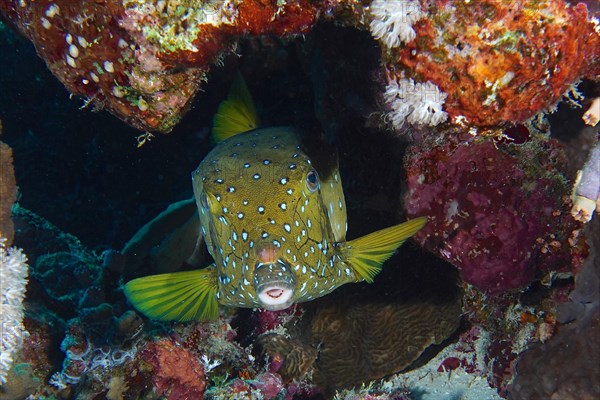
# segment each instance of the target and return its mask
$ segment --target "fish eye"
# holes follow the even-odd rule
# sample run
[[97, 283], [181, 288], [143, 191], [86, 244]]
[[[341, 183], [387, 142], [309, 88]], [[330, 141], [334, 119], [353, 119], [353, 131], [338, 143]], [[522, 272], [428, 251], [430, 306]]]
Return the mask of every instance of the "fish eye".
[[313, 169], [309, 171], [306, 177], [306, 185], [310, 192], [315, 192], [319, 187], [319, 178], [317, 172]]

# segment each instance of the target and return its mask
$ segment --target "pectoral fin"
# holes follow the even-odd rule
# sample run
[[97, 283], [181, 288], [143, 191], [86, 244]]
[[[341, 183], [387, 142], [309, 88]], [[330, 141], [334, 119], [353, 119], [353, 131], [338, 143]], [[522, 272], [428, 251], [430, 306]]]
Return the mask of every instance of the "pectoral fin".
[[218, 306], [216, 294], [217, 290], [217, 279], [216, 268], [214, 265], [204, 269], [156, 275], [134, 279], [125, 285], [124, 290], [126, 296], [133, 306], [149, 318], [162, 321], [215, 320], [218, 316]]
[[347, 262], [354, 270], [357, 275], [369, 283], [372, 283], [374, 278], [381, 270], [382, 265], [404, 241], [413, 235], [423, 227], [427, 221], [427, 217], [419, 217], [395, 226], [380, 230], [357, 239], [347, 242], [345, 248]]

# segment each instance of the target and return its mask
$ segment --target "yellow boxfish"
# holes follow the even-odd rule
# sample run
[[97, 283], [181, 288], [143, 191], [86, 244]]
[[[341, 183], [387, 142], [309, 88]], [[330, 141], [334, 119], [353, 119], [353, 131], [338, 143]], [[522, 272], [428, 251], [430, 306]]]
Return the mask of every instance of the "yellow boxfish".
[[246, 86], [241, 77], [235, 81], [229, 96], [220, 106], [214, 120], [213, 135], [219, 143], [205, 158], [192, 174], [193, 189], [200, 220], [200, 232], [214, 260], [212, 265], [199, 270], [162, 274], [135, 279], [127, 283], [124, 290], [129, 302], [151, 319], [184, 321], [214, 319], [218, 317], [218, 305], [279, 310], [324, 296], [344, 284], [363, 281], [372, 282], [384, 263], [404, 241], [424, 226], [426, 218], [417, 218], [350, 241], [345, 240], [347, 228], [345, 202], [335, 149], [323, 142], [307, 138], [295, 129], [287, 127], [257, 128], [257, 117]]

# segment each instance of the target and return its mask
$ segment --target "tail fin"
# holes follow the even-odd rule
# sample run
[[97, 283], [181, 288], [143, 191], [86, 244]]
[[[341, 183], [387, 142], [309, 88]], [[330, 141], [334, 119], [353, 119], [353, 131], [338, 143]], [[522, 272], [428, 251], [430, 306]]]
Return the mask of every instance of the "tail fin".
[[383, 229], [346, 243], [346, 258], [348, 263], [362, 280], [372, 283], [374, 278], [381, 270], [382, 265], [394, 252], [407, 239], [413, 235], [425, 225], [427, 221], [427, 217], [420, 217], [408, 221], [398, 225]]
[[215, 320], [218, 316], [218, 306], [216, 294], [217, 288], [217, 280], [216, 267], [212, 266], [204, 269], [156, 275], [134, 279], [126, 284], [124, 290], [126, 296], [135, 308], [151, 319], [168, 321]]
[[238, 73], [234, 80], [228, 96], [220, 105], [213, 119], [212, 135], [215, 142], [219, 142], [234, 135], [254, 129], [258, 126], [258, 119], [252, 99], [243, 77]]

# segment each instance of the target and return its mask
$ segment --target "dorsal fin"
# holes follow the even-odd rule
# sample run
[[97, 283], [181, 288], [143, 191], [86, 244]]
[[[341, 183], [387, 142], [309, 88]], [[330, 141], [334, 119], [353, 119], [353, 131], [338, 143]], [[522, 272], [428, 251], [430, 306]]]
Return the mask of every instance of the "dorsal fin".
[[238, 72], [234, 80], [228, 96], [220, 105], [213, 119], [212, 137], [217, 143], [234, 135], [254, 129], [258, 126], [258, 119], [252, 99], [246, 84], [241, 74]]

